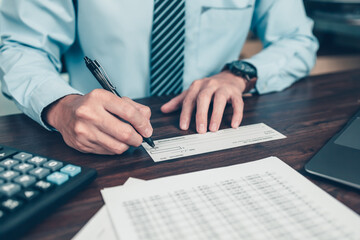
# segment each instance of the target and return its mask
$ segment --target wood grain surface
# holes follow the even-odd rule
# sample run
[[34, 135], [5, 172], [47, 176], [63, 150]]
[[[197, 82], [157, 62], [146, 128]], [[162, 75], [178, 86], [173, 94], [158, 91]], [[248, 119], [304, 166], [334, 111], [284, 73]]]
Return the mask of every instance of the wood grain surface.
[[[283, 92], [251, 97], [244, 99], [245, 104], [244, 115], [242, 125], [254, 124], [263, 122], [288, 137], [284, 139], [251, 145], [159, 163], [154, 163], [150, 157], [142, 147], [129, 149], [124, 155], [106, 156], [80, 153], [72, 149], [65, 144], [60, 134], [46, 130], [23, 114], [13, 115], [0, 118], [0, 143], [6, 145], [73, 163], [90, 167], [98, 171], [97, 179], [65, 203], [50, 213], [46, 219], [25, 235], [22, 239], [69, 239], [75, 235], [96, 212], [104, 204], [100, 192], [103, 188], [121, 185], [130, 177], [140, 178], [146, 180], [178, 174], [248, 162], [271, 156], [277, 156], [348, 207], [360, 214], [360, 191], [307, 174], [303, 168], [305, 164], [346, 122], [360, 108], [360, 70], [305, 78]], [[179, 112], [165, 115], [160, 112], [160, 106], [170, 98], [162, 97], [141, 99], [137, 101], [151, 107], [152, 111], [151, 121], [154, 128], [153, 140], [195, 133], [195, 125], [193, 120], [189, 131], [181, 131], [178, 126], [178, 121]], [[228, 105], [221, 128], [229, 128], [232, 111]]]

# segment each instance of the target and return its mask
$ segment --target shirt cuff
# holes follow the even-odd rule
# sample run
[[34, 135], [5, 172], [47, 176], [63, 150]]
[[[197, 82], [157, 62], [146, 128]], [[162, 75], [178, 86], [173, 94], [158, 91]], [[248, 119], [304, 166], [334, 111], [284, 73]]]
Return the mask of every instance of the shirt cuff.
[[28, 115], [34, 120], [48, 130], [55, 130], [43, 121], [42, 117], [42, 113], [44, 109], [52, 103], [68, 95], [74, 94], [83, 95], [81, 92], [73, 88], [65, 82], [59, 76], [59, 80], [50, 80], [43, 83], [33, 91], [30, 97], [31, 103], [30, 101], [32, 112], [24, 112]]

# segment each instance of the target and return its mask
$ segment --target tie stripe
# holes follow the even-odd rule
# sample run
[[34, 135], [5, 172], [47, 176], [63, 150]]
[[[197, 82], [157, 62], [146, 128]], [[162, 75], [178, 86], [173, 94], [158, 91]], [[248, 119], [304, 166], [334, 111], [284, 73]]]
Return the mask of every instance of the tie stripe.
[[150, 73], [150, 93], [157, 96], [173, 94], [179, 94], [182, 90], [182, 85], [184, 62], [185, 25], [185, 0], [155, 0], [154, 7], [154, 16], [153, 20], [150, 61], [151, 68]]

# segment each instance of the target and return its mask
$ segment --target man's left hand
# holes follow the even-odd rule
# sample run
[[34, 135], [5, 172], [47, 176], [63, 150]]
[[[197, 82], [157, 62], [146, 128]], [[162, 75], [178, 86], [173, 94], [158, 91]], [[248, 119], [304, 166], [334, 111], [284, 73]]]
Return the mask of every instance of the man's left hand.
[[238, 128], [242, 120], [244, 103], [243, 104], [242, 93], [245, 91], [247, 82], [246, 80], [227, 71], [224, 71], [211, 77], [198, 80], [195, 80], [188, 89], [184, 91], [179, 95], [172, 99], [161, 107], [161, 111], [164, 113], [172, 112], [182, 108], [180, 118], [180, 128], [183, 130], [188, 130], [190, 123], [191, 117], [196, 105], [196, 128], [198, 133], [203, 133], [207, 132], [208, 119], [207, 120], [210, 103], [213, 101], [213, 109], [210, 121], [209, 128], [210, 131], [214, 132], [219, 129], [222, 119], [225, 107], [228, 102], [232, 103], [233, 113], [231, 127]]

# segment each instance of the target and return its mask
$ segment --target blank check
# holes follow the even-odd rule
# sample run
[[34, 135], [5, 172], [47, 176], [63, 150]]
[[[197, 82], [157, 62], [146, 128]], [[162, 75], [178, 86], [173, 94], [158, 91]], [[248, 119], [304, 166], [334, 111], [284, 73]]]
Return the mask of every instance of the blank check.
[[231, 128], [220, 130], [216, 132], [208, 132], [204, 134], [195, 134], [158, 140], [154, 141], [156, 147], [152, 148], [147, 144], [143, 142], [143, 146], [148, 153], [155, 162], [158, 162], [175, 159], [204, 153], [217, 151], [242, 146], [258, 143], [275, 140], [286, 138], [287, 137], [263, 123], [259, 123], [240, 127], [236, 129]]

